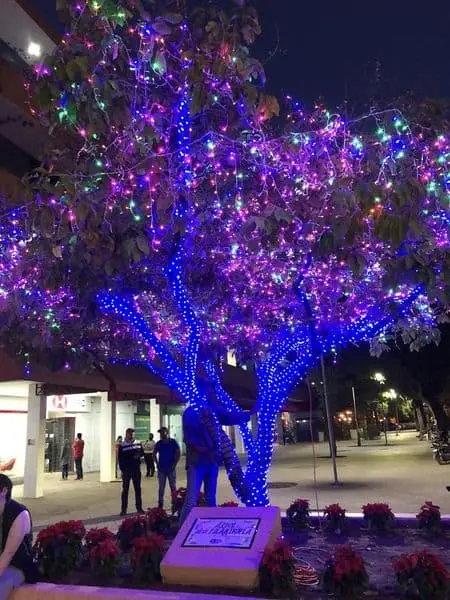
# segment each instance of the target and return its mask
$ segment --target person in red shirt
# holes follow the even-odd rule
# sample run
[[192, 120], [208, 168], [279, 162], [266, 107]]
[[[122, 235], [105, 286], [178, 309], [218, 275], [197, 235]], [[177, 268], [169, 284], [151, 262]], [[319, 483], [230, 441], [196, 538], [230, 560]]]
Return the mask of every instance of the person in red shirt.
[[83, 471], [82, 462], [84, 454], [84, 446], [85, 442], [82, 438], [82, 434], [78, 432], [77, 437], [73, 443], [72, 447], [75, 466], [76, 472], [76, 480], [83, 480]]

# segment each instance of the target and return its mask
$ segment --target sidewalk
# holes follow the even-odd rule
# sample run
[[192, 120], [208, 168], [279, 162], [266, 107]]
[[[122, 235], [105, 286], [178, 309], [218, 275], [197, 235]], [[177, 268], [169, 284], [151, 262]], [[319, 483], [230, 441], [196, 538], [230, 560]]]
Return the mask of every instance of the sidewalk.
[[[394, 434], [389, 436], [389, 446], [384, 446], [384, 441], [367, 444], [358, 449], [355, 442], [338, 443], [338, 474], [342, 487], [332, 487], [332, 467], [327, 444], [316, 444], [315, 449], [315, 470], [312, 445], [303, 444], [276, 447], [270, 475], [270, 491], [272, 504], [279, 506], [284, 511], [295, 498], [309, 498], [312, 509], [323, 509], [327, 504], [338, 502], [350, 513], [360, 513], [363, 503], [379, 501], [388, 502], [396, 513], [416, 513], [425, 500], [431, 500], [440, 506], [443, 514], [450, 513], [450, 495], [444, 487], [450, 482], [450, 467], [439, 466], [433, 459], [429, 443], [418, 441], [414, 433], [402, 432], [398, 438]], [[121, 487], [120, 482], [104, 484], [98, 482], [98, 473], [86, 474], [84, 481], [60, 481], [59, 474], [50, 474], [45, 477], [43, 498], [24, 501], [31, 511], [35, 527], [61, 520], [81, 519], [92, 525], [119, 522], [120, 497]], [[142, 480], [144, 507], [157, 506], [157, 478], [144, 479]], [[218, 504], [235, 498], [226, 475], [221, 469], [218, 485]], [[184, 486], [186, 482], [183, 463], [177, 472], [177, 486]], [[22, 485], [14, 488], [14, 496], [20, 500]], [[131, 488], [129, 510], [134, 510], [134, 494]], [[170, 492], [166, 489], [166, 508], [170, 509]]]

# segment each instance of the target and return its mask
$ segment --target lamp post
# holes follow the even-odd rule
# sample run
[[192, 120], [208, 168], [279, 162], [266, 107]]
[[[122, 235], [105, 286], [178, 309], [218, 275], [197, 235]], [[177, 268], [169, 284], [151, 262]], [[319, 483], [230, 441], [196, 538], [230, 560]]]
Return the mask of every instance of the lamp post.
[[354, 411], [354, 415], [355, 425], [357, 433], [357, 446], [361, 448], [361, 439], [358, 421], [357, 414], [357, 409], [356, 400], [355, 389], [353, 385], [352, 388], [352, 394]]
[[322, 354], [321, 359], [321, 368], [323, 384], [324, 401], [325, 405], [328, 429], [330, 448], [333, 467], [333, 473], [334, 479], [333, 486], [340, 486], [339, 482], [337, 470], [336, 453], [336, 447], [333, 428], [332, 418], [329, 403], [326, 375], [324, 359]]

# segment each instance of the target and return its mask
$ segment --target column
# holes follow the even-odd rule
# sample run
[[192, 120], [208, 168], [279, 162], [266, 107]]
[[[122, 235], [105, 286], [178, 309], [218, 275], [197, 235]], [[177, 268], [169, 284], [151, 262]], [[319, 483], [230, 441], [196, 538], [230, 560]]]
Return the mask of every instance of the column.
[[150, 432], [154, 434], [155, 440], [159, 440], [157, 433], [161, 426], [161, 408], [159, 404], [157, 404], [156, 399], [152, 398], [150, 400]]
[[245, 454], [245, 449], [241, 434], [238, 426], [234, 426], [234, 430], [235, 448], [237, 454]]
[[116, 398], [108, 399], [108, 392], [102, 392], [99, 394], [101, 399], [100, 422], [100, 481], [105, 483], [113, 481], [116, 479], [115, 469], [116, 465], [116, 454], [115, 450], [116, 432]]
[[41, 384], [31, 383], [28, 388], [27, 438], [26, 445], [23, 493], [23, 498], [39, 498], [43, 496], [43, 482], [45, 459], [45, 433], [46, 411], [46, 397], [42, 395], [37, 395], [37, 387]]

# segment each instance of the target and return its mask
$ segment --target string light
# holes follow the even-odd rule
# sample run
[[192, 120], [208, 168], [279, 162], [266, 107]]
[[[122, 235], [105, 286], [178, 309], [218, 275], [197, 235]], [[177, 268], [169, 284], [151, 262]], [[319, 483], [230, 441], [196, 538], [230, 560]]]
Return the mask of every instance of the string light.
[[[351, 122], [318, 106], [310, 113], [289, 98], [284, 132], [275, 135], [264, 122], [265, 106], [254, 116], [238, 95], [242, 57], [225, 45], [212, 51], [211, 68], [203, 69], [201, 85], [191, 82], [193, 35], [185, 21], [160, 25], [138, 19], [125, 24], [126, 15], [108, 3], [77, 3], [75, 25], [50, 63], [35, 68], [39, 83], [54, 94], [43, 116], [55, 127], [69, 129], [74, 149], [70, 172], [65, 173], [56, 160], [48, 169], [59, 173], [56, 191], [34, 198], [37, 225], [32, 227], [29, 212], [15, 214], [0, 223], [0, 330], [3, 344], [12, 344], [26, 364], [27, 374], [34, 359], [50, 356], [65, 368], [100, 360], [144, 365], [194, 408], [223, 455], [229, 478], [239, 499], [252, 506], [269, 504], [267, 484], [277, 415], [296, 386], [323, 353], [336, 353], [347, 344], [371, 339], [383, 346], [396, 332], [431, 332], [448, 308], [448, 274], [450, 174], [450, 143], [444, 134], [434, 139], [395, 110], [374, 113]], [[243, 421], [247, 417], [224, 388], [215, 357], [233, 347], [241, 363], [253, 363], [258, 380], [258, 430], [254, 435]], [[248, 455], [244, 470], [221, 426], [224, 418], [239, 425]], [[57, 78], [75, 46], [80, 49], [70, 82]], [[190, 110], [199, 91], [203, 106]], [[212, 67], [218, 60], [225, 75], [220, 77]]]

